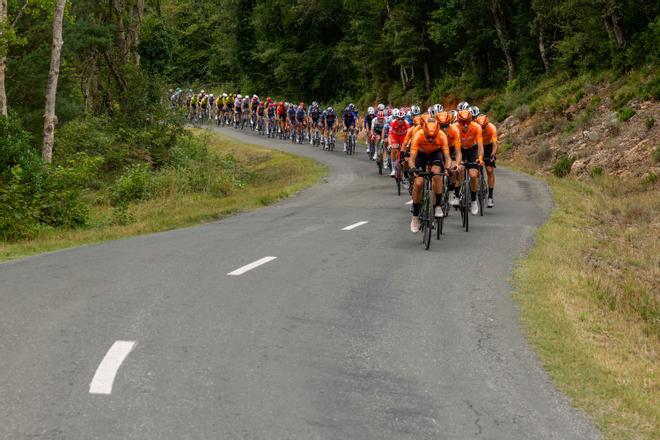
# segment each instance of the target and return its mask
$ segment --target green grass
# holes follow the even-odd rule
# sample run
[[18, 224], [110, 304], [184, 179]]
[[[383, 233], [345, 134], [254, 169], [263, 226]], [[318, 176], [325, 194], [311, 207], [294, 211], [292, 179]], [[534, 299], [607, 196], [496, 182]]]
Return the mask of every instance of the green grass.
[[[83, 229], [45, 230], [32, 239], [10, 243], [0, 243], [0, 261], [69, 247], [184, 227], [222, 218], [232, 214], [265, 206], [287, 197], [320, 181], [327, 171], [325, 167], [309, 159], [253, 145], [241, 144], [230, 138], [217, 134], [207, 137], [197, 130], [197, 136], [205, 136], [212, 154], [232, 154], [236, 159], [256, 176], [245, 187], [226, 196], [217, 196], [207, 193], [187, 193], [164, 187], [157, 197], [146, 201], [131, 203], [127, 206], [114, 207], [95, 194], [89, 195], [91, 213], [93, 218], [92, 226]], [[101, 199], [100, 203], [92, 202]]]
[[520, 304], [523, 323], [527, 334], [540, 356], [545, 367], [559, 388], [572, 398], [575, 406], [584, 410], [609, 439], [660, 439], [660, 298], [656, 283], [660, 276], [660, 225], [657, 220], [660, 209], [660, 192], [649, 183], [631, 182], [596, 175], [582, 180], [571, 177], [548, 179], [556, 203], [548, 222], [538, 230], [534, 247], [514, 271], [515, 297]]

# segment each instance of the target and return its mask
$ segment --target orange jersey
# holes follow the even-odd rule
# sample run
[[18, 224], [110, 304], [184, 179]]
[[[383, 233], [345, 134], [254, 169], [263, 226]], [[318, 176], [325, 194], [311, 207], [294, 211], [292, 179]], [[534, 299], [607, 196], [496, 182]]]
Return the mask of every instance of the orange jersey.
[[415, 134], [421, 129], [421, 125], [417, 124], [415, 125], [409, 129], [404, 140], [403, 145], [408, 145], [408, 144], [412, 139]]
[[425, 154], [429, 154], [434, 152], [439, 149], [442, 149], [445, 154], [449, 154], [449, 150], [447, 137], [443, 131], [439, 130], [435, 138], [429, 140], [426, 136], [423, 130], [419, 129], [413, 136], [412, 141], [411, 154], [416, 154], [417, 152], [421, 152]]
[[482, 131], [483, 143], [485, 144], [489, 144], [493, 142], [497, 142], [497, 130], [494, 124], [489, 122], [485, 127], [482, 127]]
[[456, 150], [461, 149], [460, 131], [456, 124], [449, 124], [447, 129], [443, 130], [447, 136], [449, 145], [453, 145]]
[[478, 143], [483, 143], [482, 129], [480, 125], [475, 122], [470, 122], [470, 124], [465, 127], [459, 124], [458, 128], [459, 128], [461, 144], [462, 148], [469, 148]]

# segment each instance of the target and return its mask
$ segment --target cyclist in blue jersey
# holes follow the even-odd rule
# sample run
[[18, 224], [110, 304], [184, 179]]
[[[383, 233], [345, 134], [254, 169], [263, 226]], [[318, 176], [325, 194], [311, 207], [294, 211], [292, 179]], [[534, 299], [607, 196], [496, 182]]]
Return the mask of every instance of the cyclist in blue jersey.
[[309, 126], [308, 134], [309, 140], [311, 145], [313, 142], [312, 135], [314, 130], [318, 128], [320, 123], [321, 113], [318, 103], [315, 100], [308, 109], [308, 128]]
[[[371, 129], [372, 121], [375, 119], [376, 115], [375, 109], [373, 107], [369, 107], [366, 114], [362, 125], [365, 130], [365, 131], [368, 135]], [[367, 143], [367, 153], [369, 153], [369, 149], [368, 140]]]
[[342, 116], [344, 137], [344, 153], [348, 149], [346, 148], [349, 130], [354, 131], [357, 125], [358, 113], [354, 106], [351, 102], [346, 108]]

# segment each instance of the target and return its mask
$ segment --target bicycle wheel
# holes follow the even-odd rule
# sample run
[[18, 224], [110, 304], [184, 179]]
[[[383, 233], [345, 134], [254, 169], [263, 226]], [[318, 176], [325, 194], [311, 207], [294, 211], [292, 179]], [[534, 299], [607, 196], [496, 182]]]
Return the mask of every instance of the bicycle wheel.
[[468, 175], [464, 181], [464, 204], [463, 208], [464, 214], [464, 223], [465, 231], [468, 232], [469, 230], [469, 225], [470, 207], [471, 199], [470, 180]]
[[423, 231], [423, 244], [426, 251], [430, 248], [432, 232], [432, 220], [433, 216], [430, 197], [430, 192], [425, 191], [425, 197], [423, 207], [422, 209], [424, 214], [423, 215], [422, 223]]
[[383, 165], [382, 160], [379, 156], [376, 160], [377, 165], [378, 167], [379, 175], [382, 175], [383, 173]]
[[480, 167], [479, 171], [480, 173], [478, 196], [479, 198], [479, 204], [480, 216], [484, 216], [484, 207], [487, 194], [487, 190], [486, 185], [484, 173], [484, 167]]

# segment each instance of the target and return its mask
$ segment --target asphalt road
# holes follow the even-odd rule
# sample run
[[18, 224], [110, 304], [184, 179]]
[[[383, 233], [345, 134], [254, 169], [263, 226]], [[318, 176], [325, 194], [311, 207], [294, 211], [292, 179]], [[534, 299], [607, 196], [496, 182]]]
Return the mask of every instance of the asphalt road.
[[[363, 153], [355, 157], [260, 138], [224, 130], [240, 140], [259, 143], [311, 157], [329, 165], [332, 171], [326, 182], [274, 206], [196, 227], [77, 248], [0, 264], [0, 439], [413, 439], [599, 439], [597, 430], [553, 387], [522, 334], [508, 279], [515, 259], [531, 245], [534, 231], [546, 219], [552, 202], [542, 182], [499, 168], [495, 207], [483, 217], [473, 217], [469, 234], [462, 231], [456, 213], [446, 221], [445, 235], [426, 252], [422, 249], [420, 236], [409, 233], [408, 196], [396, 197], [392, 180], [379, 175]], [[277, 257], [239, 275], [227, 274], [267, 256]], [[115, 341], [133, 342], [120, 356]], [[342, 228], [364, 221], [369, 222], [348, 230]]]

